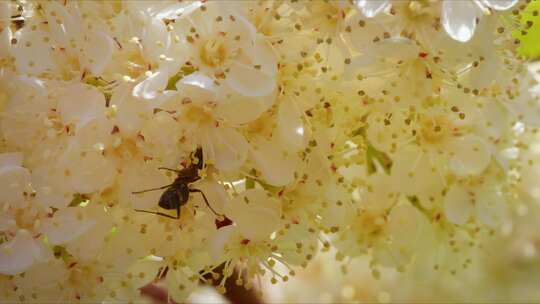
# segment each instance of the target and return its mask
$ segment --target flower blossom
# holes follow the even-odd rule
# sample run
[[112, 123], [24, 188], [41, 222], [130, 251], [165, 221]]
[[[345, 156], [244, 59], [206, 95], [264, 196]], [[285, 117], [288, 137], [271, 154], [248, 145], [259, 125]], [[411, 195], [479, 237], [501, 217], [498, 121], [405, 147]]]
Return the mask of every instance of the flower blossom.
[[[454, 39], [461, 42], [467, 42], [473, 37], [476, 27], [478, 18], [485, 14], [491, 14], [491, 10], [502, 11], [512, 8], [519, 0], [493, 0], [471, 1], [461, 1], [443, 0], [440, 13], [441, 23], [448, 35]], [[389, 0], [358, 0], [354, 3], [367, 18], [372, 18], [391, 7], [393, 3]], [[425, 9], [426, 6], [437, 5], [435, 2], [407, 1], [406, 3], [411, 11], [418, 12]]]
[[517, 0], [433, 1], [158, 1], [36, 1], [0, 2], [0, 297], [7, 302], [146, 302], [155, 290], [161, 290], [169, 302], [185, 302], [205, 284], [230, 297], [230, 285], [263, 292], [264, 281], [275, 284], [299, 280], [298, 269], [312, 266], [322, 253], [330, 253], [343, 273], [357, 273], [358, 260], [370, 261], [362, 265], [376, 280], [390, 271], [419, 274], [427, 278], [456, 276], [476, 268], [493, 238], [509, 233], [540, 198], [538, 73], [521, 54], [516, 32], [526, 35], [533, 23], [520, 24], [525, 5], [516, 5]]

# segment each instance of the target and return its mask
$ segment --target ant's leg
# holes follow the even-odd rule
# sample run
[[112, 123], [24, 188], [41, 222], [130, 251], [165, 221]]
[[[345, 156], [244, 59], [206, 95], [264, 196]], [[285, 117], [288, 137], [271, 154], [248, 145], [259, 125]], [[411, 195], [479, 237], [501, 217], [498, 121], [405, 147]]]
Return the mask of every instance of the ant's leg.
[[170, 267], [166, 266], [162, 268], [161, 269], [159, 275], [160, 275], [159, 279], [161, 279], [165, 278], [168, 272], [169, 268]]
[[200, 193], [202, 196], [206, 204], [209, 208], [216, 216], [220, 216], [211, 206], [208, 201], [205, 195], [201, 190], [197, 189], [189, 189], [189, 192], [196, 193]]
[[163, 267], [160, 267], [158, 270], [158, 271], [153, 281], [155, 283], [159, 282], [159, 280], [160, 280], [162, 276], [161, 276], [163, 269]]
[[162, 216], [167, 217], [173, 219], [179, 219], [179, 213], [176, 218], [172, 216], [164, 213], [151, 211], [144, 210], [134, 209], [135, 211], [140, 212], [148, 213]]
[[149, 189], [140, 191], [132, 192], [132, 194], [139, 194], [151, 191], [160, 190], [170, 187], [173, 184], [170, 184], [168, 185], [156, 188]]
[[158, 272], [155, 277], [154, 279], [154, 283], [156, 283], [160, 281], [161, 279], [165, 278], [168, 272], [169, 268], [168, 266], [163, 266], [165, 267], [160, 267], [158, 270]]
[[157, 169], [162, 170], [166, 170], [174, 172], [178, 174], [182, 171], [180, 170], [178, 170], [164, 167], [160, 167]]

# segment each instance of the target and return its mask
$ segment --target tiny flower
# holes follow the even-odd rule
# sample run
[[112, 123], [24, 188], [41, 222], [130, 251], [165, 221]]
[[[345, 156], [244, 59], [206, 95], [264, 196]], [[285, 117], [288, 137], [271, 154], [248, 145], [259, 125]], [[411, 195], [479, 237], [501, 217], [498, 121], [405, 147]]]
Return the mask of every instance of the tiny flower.
[[450, 188], [446, 194], [444, 200], [444, 208], [445, 214], [449, 221], [458, 225], [464, 225], [473, 217], [476, 221], [489, 227], [500, 227], [507, 219], [508, 213], [505, 199], [501, 191], [488, 184], [479, 187], [475, 186], [471, 187], [459, 185], [455, 185]]
[[56, 245], [67, 243], [77, 238], [93, 227], [97, 222], [93, 219], [88, 217], [86, 210], [76, 207], [72, 207], [58, 210], [51, 218], [43, 219], [40, 225], [40, 232], [44, 233], [48, 238], [49, 244]]
[[[28, 28], [25, 27], [14, 34], [18, 41], [13, 50], [13, 54], [16, 60], [16, 65], [20, 72], [32, 74], [65, 72], [69, 77], [73, 77], [73, 72], [66, 69], [68, 67], [78, 68], [80, 72], [87, 70], [95, 75], [101, 74], [107, 65], [113, 53], [113, 40], [102, 31], [90, 29], [76, 14], [71, 13], [63, 6], [58, 3], [51, 3], [42, 6], [43, 18], [48, 26], [47, 30], [30, 31], [27, 35]], [[72, 59], [77, 62], [75, 66]]]
[[26, 168], [22, 167], [22, 155], [13, 153], [0, 154], [0, 183], [2, 186], [0, 197], [0, 204], [9, 204], [16, 205], [21, 204], [30, 191], [29, 186], [31, 182], [30, 172]]
[[481, 17], [483, 13], [490, 13], [490, 9], [501, 11], [508, 10], [518, 2], [518, 0], [484, 0], [480, 2], [464, 2], [458, 3], [454, 1], [444, 1], [442, 5], [441, 22], [446, 31], [452, 38], [461, 42], [466, 42], [470, 40], [474, 34], [476, 27], [477, 18]]
[[[200, 9], [190, 15], [189, 19], [181, 18], [175, 27], [175, 31], [189, 46], [190, 58], [203, 74], [225, 84], [243, 96], [252, 97], [266, 96], [272, 94], [276, 87], [276, 81], [275, 77], [277, 70], [276, 58], [271, 49], [262, 36], [258, 34], [252, 24], [243, 16], [226, 6], [222, 7], [217, 3], [211, 3], [204, 11]], [[207, 27], [197, 26], [205, 23], [210, 22]]]
[[279, 201], [269, 196], [264, 190], [258, 189], [250, 189], [235, 198], [225, 205], [225, 213], [236, 225], [240, 234], [251, 241], [255, 241], [269, 239], [272, 232], [278, 229], [280, 222], [280, 206]]
[[50, 259], [52, 255], [41, 240], [33, 238], [31, 232], [22, 229], [18, 231], [13, 239], [0, 245], [0, 273], [10, 275], [20, 274], [30, 267], [33, 263], [45, 262]]
[[[477, 20], [484, 14], [491, 14], [491, 9], [498, 11], [508, 10], [516, 4], [519, 0], [493, 0], [471, 1], [461, 1], [443, 0], [441, 11], [441, 22], [446, 32], [454, 39], [461, 42], [468, 42], [473, 36], [476, 28]], [[370, 0], [358, 0], [354, 3], [367, 18], [372, 18], [390, 8], [392, 4], [391, 0], [372, 1]], [[410, 1], [408, 5], [412, 8], [423, 5], [415, 1]], [[436, 5], [430, 3], [427, 5]]]

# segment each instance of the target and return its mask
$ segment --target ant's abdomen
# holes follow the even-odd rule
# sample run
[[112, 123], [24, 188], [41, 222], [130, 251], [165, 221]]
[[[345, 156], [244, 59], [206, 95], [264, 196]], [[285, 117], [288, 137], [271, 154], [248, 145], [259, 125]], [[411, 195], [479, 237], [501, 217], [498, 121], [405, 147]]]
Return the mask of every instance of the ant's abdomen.
[[159, 202], [159, 206], [164, 209], [170, 210], [171, 209], [176, 209], [178, 205], [180, 205], [181, 198], [179, 193], [180, 192], [175, 189], [172, 187], [166, 190], [161, 196]]

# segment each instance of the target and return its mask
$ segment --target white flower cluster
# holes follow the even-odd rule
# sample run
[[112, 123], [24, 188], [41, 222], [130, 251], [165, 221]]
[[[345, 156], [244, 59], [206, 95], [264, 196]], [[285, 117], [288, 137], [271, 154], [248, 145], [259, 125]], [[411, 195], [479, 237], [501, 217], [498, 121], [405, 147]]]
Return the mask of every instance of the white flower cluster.
[[[318, 251], [335, 247], [344, 270], [353, 257], [368, 254], [375, 277], [379, 264], [403, 270], [413, 262], [426, 264], [433, 271], [456, 272], [471, 265], [468, 252], [482, 246], [480, 237], [508, 227], [516, 205], [540, 199], [538, 153], [530, 143], [536, 141], [540, 114], [537, 95], [530, 89], [537, 83], [516, 51], [519, 43], [511, 36], [524, 5], [516, 0], [445, 1], [62, 1], [0, 1], [0, 298], [23, 302], [124, 302], [140, 300], [140, 287], [160, 282], [174, 301], [182, 302], [200, 282], [212, 283], [224, 292], [226, 279], [237, 272], [237, 285], [253, 288], [266, 272], [273, 282], [289, 280], [296, 266], [306, 266]], [[197, 176], [186, 175], [190, 168], [198, 168]], [[178, 220], [148, 212], [175, 216], [178, 207]], [[138, 192], [162, 186], [162, 191]], [[167, 196], [161, 195], [177, 179]], [[203, 159], [193, 157], [199, 149]]]

